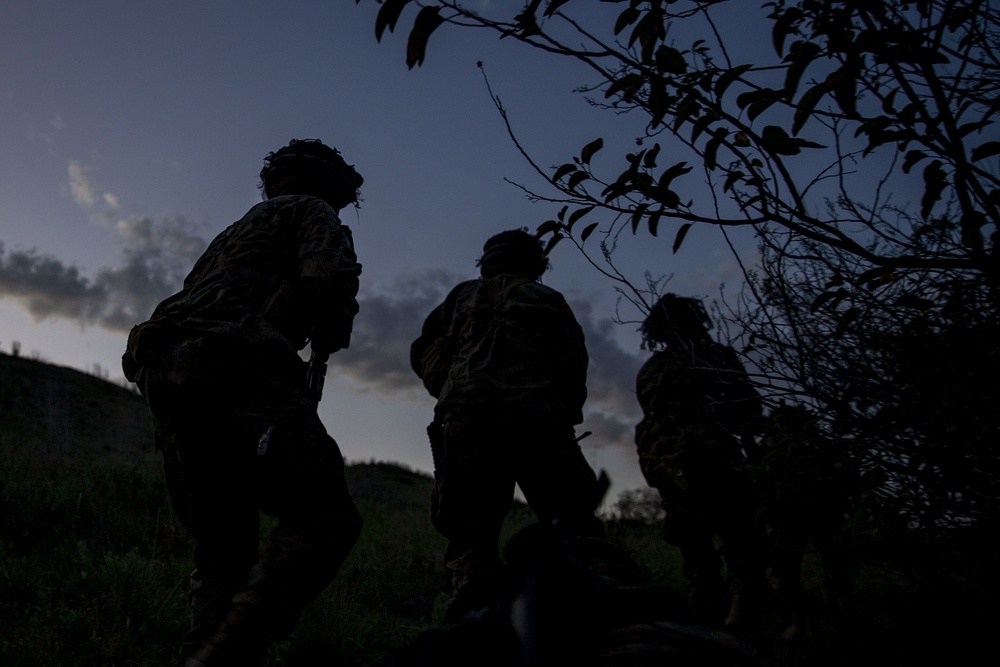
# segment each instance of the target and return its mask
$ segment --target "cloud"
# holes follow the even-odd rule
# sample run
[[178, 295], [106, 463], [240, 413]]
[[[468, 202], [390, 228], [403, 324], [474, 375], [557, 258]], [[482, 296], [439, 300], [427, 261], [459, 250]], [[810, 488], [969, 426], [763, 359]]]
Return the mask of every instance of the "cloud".
[[615, 335], [621, 325], [616, 323], [608, 316], [595, 313], [593, 302], [575, 298], [570, 303], [584, 331], [590, 362], [588, 376], [588, 389], [599, 398], [596, 402], [601, 409], [611, 413], [624, 414], [635, 411], [637, 406], [634, 391], [635, 376], [644, 359], [637, 355], [623, 350]]
[[125, 331], [146, 318], [158, 302], [179, 287], [186, 273], [206, 244], [183, 218], [154, 221], [147, 218], [132, 218], [117, 222], [116, 228], [121, 245], [122, 263], [119, 267], [101, 267], [88, 279], [78, 268], [36, 250], [6, 252], [0, 242], [0, 297], [10, 298], [19, 303], [36, 320], [57, 317], [76, 321], [81, 327], [97, 326], [113, 331]]
[[69, 192], [75, 203], [87, 212], [92, 212], [102, 204], [98, 213], [98, 219], [105, 223], [113, 223], [120, 209], [119, 197], [112, 193], [103, 193], [99, 197], [97, 188], [91, 177], [90, 168], [82, 163], [74, 160], [69, 162], [68, 169], [68, 180]]
[[450, 289], [466, 278], [442, 269], [429, 269], [399, 275], [390, 283], [378, 289], [362, 292], [359, 298], [361, 309], [356, 319], [350, 349], [333, 356], [331, 360], [343, 373], [381, 393], [424, 391], [422, 384], [410, 368], [409, 349], [412, 342], [419, 335], [423, 321], [433, 308], [441, 302]]
[[627, 415], [612, 415], [598, 410], [586, 409], [583, 423], [577, 430], [579, 436], [588, 430], [592, 433], [583, 441], [587, 447], [595, 449], [613, 447], [622, 447], [631, 451], [634, 447], [634, 427], [640, 418], [636, 415], [633, 420]]
[[96, 203], [98, 199], [93, 181], [90, 177], [90, 169], [78, 161], [70, 161], [68, 169], [70, 193], [75, 203], [82, 207], [87, 208], [93, 207]]

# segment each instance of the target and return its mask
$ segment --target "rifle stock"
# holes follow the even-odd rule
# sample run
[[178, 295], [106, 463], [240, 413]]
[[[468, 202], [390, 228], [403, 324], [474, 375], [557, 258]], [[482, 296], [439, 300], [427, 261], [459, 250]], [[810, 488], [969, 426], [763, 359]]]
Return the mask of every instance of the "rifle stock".
[[329, 354], [319, 354], [313, 351], [308, 362], [306, 376], [308, 390], [318, 405], [322, 397], [323, 390], [325, 379]]

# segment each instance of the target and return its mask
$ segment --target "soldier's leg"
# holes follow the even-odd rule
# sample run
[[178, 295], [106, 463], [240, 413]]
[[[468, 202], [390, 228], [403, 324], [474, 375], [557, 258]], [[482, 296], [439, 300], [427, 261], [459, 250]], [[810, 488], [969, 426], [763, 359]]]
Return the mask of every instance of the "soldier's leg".
[[252, 489], [252, 470], [247, 457], [208, 456], [203, 448], [200, 454], [196, 451], [184, 458], [184, 477], [187, 490], [189, 525], [196, 543], [188, 597], [191, 614], [191, 629], [183, 638], [182, 654], [191, 656], [208, 637], [217, 632], [229, 612], [233, 595], [245, 587], [249, 579], [251, 568], [259, 558], [259, 515]]
[[327, 435], [315, 413], [302, 416], [302, 422], [275, 424], [267, 452], [254, 458], [251, 480], [255, 492], [254, 507], [278, 518], [278, 522], [243, 586], [229, 598], [226, 616], [214, 633], [195, 653], [193, 665], [255, 665], [261, 662], [267, 646], [289, 636], [306, 605], [315, 599], [332, 580], [358, 539], [362, 521], [347, 489], [342, 455], [334, 440]]
[[156, 363], [145, 368], [140, 380], [140, 388], [149, 405], [156, 427], [156, 442], [164, 457], [164, 472], [172, 503], [179, 519], [192, 531], [196, 546], [189, 590], [191, 628], [182, 641], [182, 655], [188, 656], [216, 629], [228, 612], [229, 602], [234, 593], [246, 585], [251, 565], [257, 561], [259, 538], [258, 514], [250, 486], [252, 450], [242, 447], [237, 420], [233, 409], [234, 393], [226, 385], [227, 374], [220, 368], [219, 357], [204, 338], [181, 338], [166, 346]]
[[465, 613], [492, 603], [495, 599], [496, 576], [499, 563], [498, 540], [500, 531], [513, 499], [514, 482], [497, 438], [497, 425], [478, 416], [468, 416], [463, 418], [450, 418], [443, 423], [439, 441], [434, 443], [435, 485], [431, 502], [432, 522], [440, 534], [450, 540], [445, 555], [445, 562], [452, 575], [452, 600], [446, 613], [446, 621], [456, 621]]
[[755, 502], [749, 481], [741, 471], [721, 462], [707, 478], [711, 480], [699, 485], [699, 504], [722, 543], [721, 552], [727, 567], [728, 593], [730, 604], [725, 623], [727, 628], [735, 631], [756, 615], [754, 610], [760, 603], [766, 586], [765, 571], [768, 549], [764, 528], [756, 526], [756, 513], [760, 505]]
[[663, 536], [666, 542], [678, 547], [682, 560], [682, 570], [688, 582], [688, 600], [692, 615], [696, 623], [709, 627], [719, 627], [725, 617], [722, 572], [722, 562], [715, 545], [713, 527], [705, 517], [686, 508], [683, 495], [679, 502], [664, 502], [665, 513]]
[[543, 416], [527, 418], [508, 419], [507, 423], [516, 426], [506, 434], [507, 445], [511, 450], [510, 454], [516, 473], [516, 479], [528, 503], [541, 522], [550, 523], [554, 521], [567, 530], [580, 536], [599, 537], [604, 535], [603, 526], [594, 513], [600, 501], [598, 481], [594, 471], [586, 460], [576, 439], [573, 427]]
[[258, 461], [261, 510], [278, 518], [278, 524], [270, 535], [246, 594], [258, 600], [267, 610], [269, 627], [267, 632], [276, 639], [284, 638], [290, 633], [303, 608], [312, 601], [331, 583], [360, 536], [363, 521], [346, 485], [343, 456], [336, 442], [328, 435], [319, 419], [313, 415], [311, 419], [290, 426], [288, 435], [293, 441], [282, 441], [286, 437], [276, 425], [271, 445], [272, 449]]

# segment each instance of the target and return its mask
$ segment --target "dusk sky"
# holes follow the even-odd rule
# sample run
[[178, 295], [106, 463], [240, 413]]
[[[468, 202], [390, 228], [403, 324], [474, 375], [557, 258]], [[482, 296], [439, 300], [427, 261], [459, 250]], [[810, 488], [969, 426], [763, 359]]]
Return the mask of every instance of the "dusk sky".
[[[476, 63], [482, 61], [495, 94], [500, 97], [523, 144], [544, 167], [562, 164], [598, 136], [610, 146], [600, 156], [613, 166], [641, 130], [643, 119], [592, 108], [573, 88], [595, 82], [584, 66], [536, 52], [490, 33], [443, 28], [432, 37], [425, 66], [407, 71], [404, 55], [407, 15], [396, 33], [375, 41], [375, 1], [334, 0], [171, 2], [5, 0], [0, 42], [0, 351], [18, 341], [23, 355], [121, 380], [120, 360], [129, 328], [147, 317], [157, 302], [172, 293], [209, 240], [260, 200], [256, 179], [264, 155], [295, 138], [318, 138], [337, 147], [365, 178], [361, 207], [342, 211], [343, 222], [352, 228], [363, 272], [359, 314], [351, 347], [333, 357], [320, 414], [349, 461], [395, 461], [428, 473], [433, 467], [424, 429], [434, 404], [408, 366], [408, 350], [426, 315], [456, 282], [476, 276], [475, 262], [487, 237], [507, 228], [535, 226], [555, 215], [558, 205], [531, 201], [507, 179], [544, 192], [544, 184], [511, 144]], [[588, 462], [613, 478], [612, 495], [643, 485], [631, 437], [640, 413], [634, 395], [634, 376], [643, 360], [634, 307], [622, 302], [617, 325], [615, 287], [566, 242], [555, 248], [544, 282], [564, 293], [584, 328], [591, 358], [586, 422], [577, 429], [594, 433], [582, 442]], [[717, 299], [721, 284], [731, 294], [742, 280], [736, 261], [717, 228], [696, 226], [677, 255], [670, 252], [676, 223], [656, 238], [626, 236], [615, 257], [630, 279], [641, 286], [645, 273], [674, 276], [667, 289], [686, 295]], [[746, 232], [735, 236], [744, 260], [753, 263], [753, 245]]]

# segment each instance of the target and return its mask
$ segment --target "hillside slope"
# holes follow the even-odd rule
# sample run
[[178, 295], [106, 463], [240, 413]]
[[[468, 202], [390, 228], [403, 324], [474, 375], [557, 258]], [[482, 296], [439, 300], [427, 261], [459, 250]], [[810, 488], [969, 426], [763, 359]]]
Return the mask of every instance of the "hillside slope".
[[83, 449], [95, 452], [153, 453], [152, 425], [144, 401], [137, 392], [71, 368], [56, 366], [31, 359], [0, 354], [0, 443], [32, 444], [53, 453], [66, 453]]
[[[53, 454], [85, 453], [116, 458], [153, 458], [153, 436], [151, 419], [144, 400], [138, 392], [71, 368], [52, 365], [39, 361], [0, 353], [0, 447], [23, 446]], [[432, 481], [429, 476], [392, 463], [370, 463], [349, 465], [347, 477], [355, 499], [395, 507], [427, 507]]]

